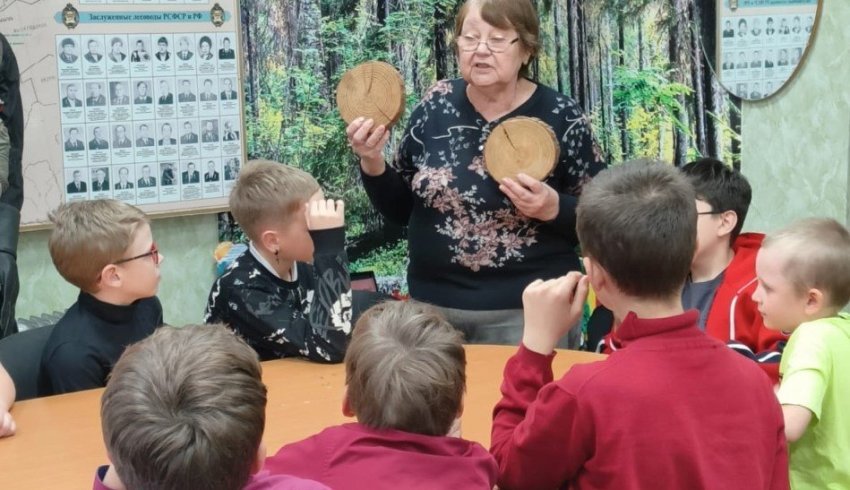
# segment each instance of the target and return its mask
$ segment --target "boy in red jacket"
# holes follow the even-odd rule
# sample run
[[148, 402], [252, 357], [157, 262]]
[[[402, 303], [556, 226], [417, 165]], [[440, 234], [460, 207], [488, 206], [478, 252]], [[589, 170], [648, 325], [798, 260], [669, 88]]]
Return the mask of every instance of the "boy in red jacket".
[[[698, 327], [710, 336], [724, 342], [737, 351], [758, 362], [771, 378], [774, 383], [778, 383], [778, 367], [787, 336], [767, 329], [752, 297], [757, 285], [755, 270], [755, 258], [765, 235], [757, 233], [741, 233], [751, 200], [751, 187], [743, 175], [720, 161], [704, 158], [685, 165], [682, 170], [696, 190], [697, 222], [697, 247], [682, 294], [683, 308], [699, 310]], [[620, 347], [617, 335], [613, 333], [606, 337], [605, 353]]]
[[700, 327], [710, 336], [725, 342], [735, 350], [759, 362], [775, 383], [778, 382], [778, 367], [787, 336], [766, 328], [752, 296], [757, 286], [755, 267], [756, 255], [764, 238], [760, 233], [740, 233], [750, 205], [752, 192], [749, 183], [741, 173], [717, 160], [705, 158], [688, 164], [682, 169], [696, 190], [698, 216], [697, 249], [691, 267], [691, 272], [683, 291], [683, 306], [700, 310]]
[[[697, 214], [694, 191], [682, 173], [668, 165], [636, 162], [601, 171], [584, 189], [577, 208], [577, 228], [587, 276], [574, 272], [556, 280], [533, 282], [523, 293], [525, 323], [522, 344], [505, 368], [501, 399], [494, 411], [491, 451], [499, 465], [499, 488], [512, 488], [631, 489], [668, 488], [742, 490], [788, 489], [788, 463], [782, 413], [767, 377], [757, 366], [699, 330], [696, 311], [682, 309], [681, 290], [688, 275], [696, 243]], [[575, 366], [558, 381], [553, 381], [552, 360], [555, 345], [581, 315], [589, 284], [620, 321], [615, 331], [624, 346], [604, 361]]]

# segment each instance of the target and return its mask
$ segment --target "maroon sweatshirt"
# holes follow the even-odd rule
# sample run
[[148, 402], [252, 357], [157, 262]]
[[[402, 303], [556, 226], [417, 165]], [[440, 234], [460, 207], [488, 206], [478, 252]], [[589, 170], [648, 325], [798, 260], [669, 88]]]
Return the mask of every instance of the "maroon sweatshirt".
[[445, 436], [429, 436], [394, 430], [373, 430], [357, 422], [328, 428], [309, 438], [283, 447], [273, 456], [266, 460], [265, 469], [274, 474], [286, 474], [320, 482], [334, 489], [357, 490], [369, 490], [387, 488], [411, 490], [422, 489], [493, 489], [496, 477], [496, 464], [486, 449], [477, 443], [458, 438]]
[[575, 366], [558, 381], [553, 381], [552, 356], [539, 355], [522, 346], [505, 366], [502, 399], [495, 408], [491, 450], [499, 465], [499, 487], [503, 489], [655, 489], [659, 488], [736, 490], [789, 489], [788, 462], [782, 412], [766, 375], [757, 365], [727, 348], [724, 344], [703, 334], [696, 326], [697, 312], [692, 310], [677, 316], [659, 319], [641, 319], [629, 312], [617, 332], [624, 346], [603, 361]]

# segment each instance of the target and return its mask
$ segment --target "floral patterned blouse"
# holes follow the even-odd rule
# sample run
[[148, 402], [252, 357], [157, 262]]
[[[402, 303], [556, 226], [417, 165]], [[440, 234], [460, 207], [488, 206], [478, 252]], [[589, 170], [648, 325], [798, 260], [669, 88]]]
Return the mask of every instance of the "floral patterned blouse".
[[[408, 226], [410, 257], [408, 280], [411, 296], [418, 300], [446, 307], [471, 310], [493, 310], [521, 308], [521, 293], [526, 285], [537, 278], [549, 279], [580, 268], [576, 252], [575, 209], [583, 185], [605, 167], [591, 133], [589, 122], [574, 100], [540, 84], [530, 98], [511, 113], [489, 122], [475, 110], [466, 95], [466, 81], [457, 79], [437, 82], [412, 113], [393, 164], [380, 176], [372, 177], [362, 174], [365, 189], [373, 204], [388, 220]], [[559, 162], [545, 181], [559, 193], [559, 215], [548, 223], [522, 216], [485, 170], [483, 148], [488, 135], [501, 121], [515, 116], [537, 117], [551, 126], [561, 145]]]

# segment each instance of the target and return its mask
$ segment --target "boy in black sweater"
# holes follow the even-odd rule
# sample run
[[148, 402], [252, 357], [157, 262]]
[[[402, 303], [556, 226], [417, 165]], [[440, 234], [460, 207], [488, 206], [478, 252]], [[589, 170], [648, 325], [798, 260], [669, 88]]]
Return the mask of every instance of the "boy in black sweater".
[[242, 172], [230, 195], [231, 213], [250, 239], [250, 246], [212, 286], [205, 315], [205, 323], [224, 323], [243, 337], [257, 352], [262, 360], [285, 357], [302, 356], [317, 362], [342, 362], [352, 326], [352, 299], [347, 257], [344, 248], [344, 207], [342, 201], [325, 200], [319, 185], [314, 178], [302, 170], [270, 161], [258, 160], [249, 163]]
[[42, 354], [40, 380], [41, 395], [57, 394], [105, 386], [107, 377], [126, 346], [145, 338], [163, 323], [161, 304], [156, 296], [160, 277], [160, 264], [164, 259], [153, 240], [150, 226], [146, 215], [135, 207], [116, 200], [96, 200], [62, 205], [50, 215], [54, 227], [49, 240], [50, 255], [59, 273], [69, 282], [81, 289], [77, 302], [70, 307], [54, 328]]

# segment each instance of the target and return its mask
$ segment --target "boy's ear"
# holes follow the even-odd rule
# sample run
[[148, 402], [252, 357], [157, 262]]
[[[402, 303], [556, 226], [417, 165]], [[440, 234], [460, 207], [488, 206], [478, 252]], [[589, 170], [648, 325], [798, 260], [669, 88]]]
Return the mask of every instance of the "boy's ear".
[[101, 271], [99, 283], [101, 287], [105, 286], [108, 287], [120, 287], [122, 281], [118, 266], [114, 264], [107, 264]]
[[263, 441], [261, 440], [256, 453], [254, 461], [252, 463], [251, 469], [250, 471], [252, 475], [258, 473], [263, 468], [266, 457], [267, 452], [266, 447]]
[[280, 246], [278, 233], [273, 230], [267, 230], [261, 233], [260, 240], [261, 244], [265, 249], [273, 252], [279, 250]]
[[342, 412], [344, 416], [349, 417], [355, 417], [356, 415], [351, 407], [349, 398], [348, 393], [348, 385], [346, 385], [343, 397], [342, 406]]
[[600, 292], [607, 283], [607, 276], [604, 270], [595, 260], [588, 256], [584, 256], [582, 260], [586, 274], [594, 291]]
[[827, 299], [824, 293], [820, 289], [812, 288], [805, 293], [806, 296], [805, 313], [810, 316], [814, 315], [822, 311], [827, 305]]
[[723, 212], [719, 215], [720, 219], [720, 222], [717, 233], [721, 237], [729, 235], [735, 228], [737, 224], [738, 220], [737, 213], [732, 210], [728, 210]]

